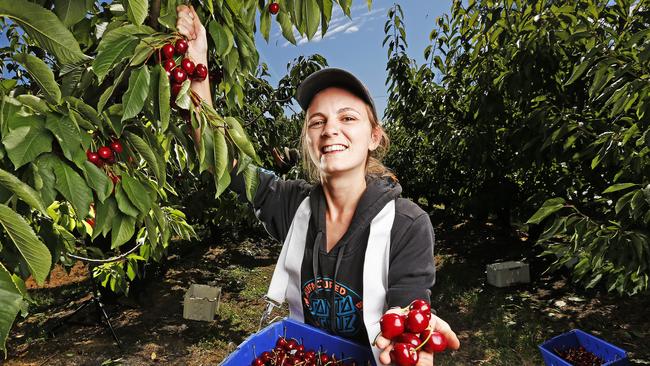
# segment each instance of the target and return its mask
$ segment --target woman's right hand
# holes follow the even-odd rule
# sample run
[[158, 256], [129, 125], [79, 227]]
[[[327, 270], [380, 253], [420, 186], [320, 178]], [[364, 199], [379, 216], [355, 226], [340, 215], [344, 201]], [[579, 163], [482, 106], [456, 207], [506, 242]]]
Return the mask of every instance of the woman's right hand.
[[186, 38], [188, 42], [188, 47], [187, 56], [196, 64], [202, 63], [208, 67], [207, 58], [207, 47], [208, 47], [206, 31], [197, 14], [193, 7], [194, 6], [181, 5], [177, 7], [177, 20], [176, 25], [178, 32]]

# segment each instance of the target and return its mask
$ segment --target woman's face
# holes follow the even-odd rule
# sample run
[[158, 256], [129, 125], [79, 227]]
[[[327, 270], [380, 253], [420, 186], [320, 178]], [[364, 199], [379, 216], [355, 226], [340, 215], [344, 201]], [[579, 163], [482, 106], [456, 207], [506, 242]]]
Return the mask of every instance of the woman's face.
[[346, 90], [334, 87], [330, 87], [319, 92], [313, 99], [306, 112], [307, 116], [306, 135], [311, 159], [317, 165], [322, 176], [329, 177], [351, 172], [365, 173], [365, 166], [369, 151], [377, 148], [381, 136], [379, 131], [373, 129], [368, 114], [365, 102]]

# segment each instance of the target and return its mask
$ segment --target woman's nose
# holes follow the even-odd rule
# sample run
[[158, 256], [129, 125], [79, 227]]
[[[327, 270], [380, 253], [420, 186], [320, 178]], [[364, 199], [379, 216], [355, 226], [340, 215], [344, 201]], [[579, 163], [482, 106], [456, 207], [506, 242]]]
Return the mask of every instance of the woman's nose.
[[325, 124], [322, 133], [323, 136], [327, 136], [336, 135], [339, 133], [339, 128], [338, 124], [335, 120], [331, 119], [328, 119]]

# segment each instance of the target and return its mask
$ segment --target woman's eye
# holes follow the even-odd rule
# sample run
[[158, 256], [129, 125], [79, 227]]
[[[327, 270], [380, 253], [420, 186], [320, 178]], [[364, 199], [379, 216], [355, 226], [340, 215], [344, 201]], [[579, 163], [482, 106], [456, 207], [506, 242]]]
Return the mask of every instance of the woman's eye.
[[323, 121], [321, 120], [317, 120], [310, 122], [309, 127], [315, 127], [319, 126], [323, 124]]
[[344, 118], [343, 116], [343, 121], [354, 121], [355, 119], [354, 117], [350, 116], [345, 116]]

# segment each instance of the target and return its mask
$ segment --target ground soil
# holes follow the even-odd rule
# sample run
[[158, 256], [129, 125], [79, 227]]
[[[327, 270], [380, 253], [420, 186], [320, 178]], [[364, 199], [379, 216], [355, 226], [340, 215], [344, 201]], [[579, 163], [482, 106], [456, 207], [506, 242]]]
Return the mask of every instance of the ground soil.
[[[280, 247], [266, 238], [244, 238], [230, 242], [181, 244], [173, 249], [164, 265], [150, 272], [149, 280], [135, 285], [130, 297], [106, 298], [105, 308], [123, 346], [119, 349], [105, 326], [94, 324], [93, 312], [87, 309], [74, 317], [75, 323], [67, 323], [52, 335], [47, 331], [89, 298], [87, 269], [80, 262], [70, 272], [57, 268], [43, 287], [27, 282], [34, 301], [27, 318], [18, 318], [7, 343], [9, 354], [4, 364], [14, 366], [21, 365], [216, 365], [248, 336], [256, 331], [264, 303], [261, 298], [268, 284]], [[571, 284], [568, 273], [543, 274], [546, 262], [523, 236], [513, 232], [506, 233], [487, 224], [456, 224], [437, 227], [436, 259], [439, 270], [431, 301], [439, 315], [451, 324], [462, 342], [461, 350], [437, 357], [436, 365], [538, 365], [543, 363], [536, 346], [544, 340], [573, 328], [579, 328], [605, 339], [628, 351], [633, 364], [650, 364], [650, 320], [647, 316], [650, 300], [646, 294], [626, 299], [607, 294], [600, 289], [584, 291]], [[194, 321], [183, 319], [183, 295], [192, 282], [223, 287], [221, 306], [213, 322]], [[485, 265], [498, 260], [526, 260], [531, 266], [532, 283], [506, 288], [495, 288], [486, 284]], [[282, 310], [275, 315], [287, 314]]]

